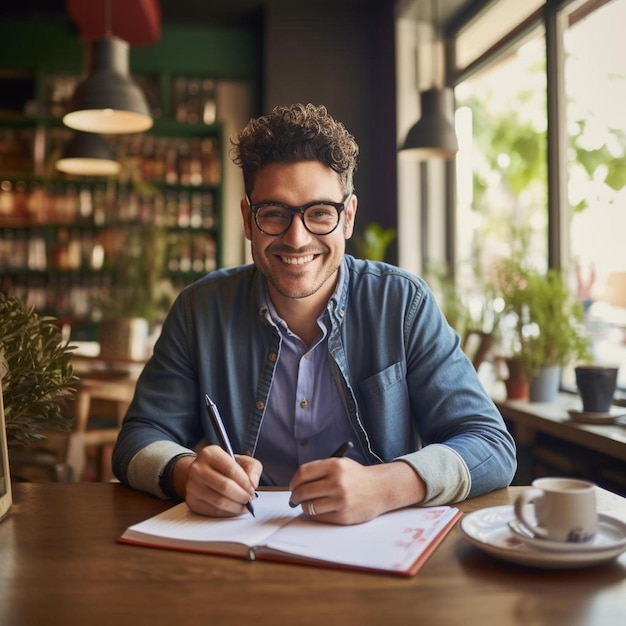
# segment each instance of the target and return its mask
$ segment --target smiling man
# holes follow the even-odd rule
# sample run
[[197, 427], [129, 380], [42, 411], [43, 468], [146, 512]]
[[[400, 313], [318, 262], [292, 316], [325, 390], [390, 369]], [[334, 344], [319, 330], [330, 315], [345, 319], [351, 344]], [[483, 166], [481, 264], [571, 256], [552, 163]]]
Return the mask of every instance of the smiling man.
[[[356, 259], [345, 254], [346, 241], [353, 233], [358, 201], [352, 182], [359, 151], [353, 136], [322, 107], [297, 104], [250, 121], [233, 141], [234, 162], [243, 169], [245, 194], [240, 207], [245, 233], [251, 245], [254, 264], [213, 272], [186, 288], [170, 310], [152, 357], [142, 373], [114, 451], [114, 472], [124, 484], [159, 496], [185, 500], [192, 510], [208, 516], [242, 515], [259, 485], [278, 485], [291, 490], [291, 503], [321, 522], [357, 524], [402, 506], [446, 504], [508, 485], [516, 469], [514, 442], [425, 283], [420, 278], [391, 265]], [[217, 445], [213, 427], [206, 417], [205, 393], [217, 404], [235, 455]], [[332, 453], [341, 448], [346, 454], [340, 458]]]

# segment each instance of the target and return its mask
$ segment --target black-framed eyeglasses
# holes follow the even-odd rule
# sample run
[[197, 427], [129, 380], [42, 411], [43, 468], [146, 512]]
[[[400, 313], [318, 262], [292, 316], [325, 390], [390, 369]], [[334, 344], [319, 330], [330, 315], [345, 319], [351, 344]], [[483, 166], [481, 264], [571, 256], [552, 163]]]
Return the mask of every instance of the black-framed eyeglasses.
[[353, 194], [351, 190], [342, 202], [320, 201], [313, 201], [299, 207], [295, 207], [284, 203], [271, 201], [256, 203], [251, 203], [247, 195], [246, 196], [250, 209], [254, 216], [255, 222], [260, 231], [267, 235], [278, 236], [286, 232], [291, 226], [294, 215], [299, 214], [306, 229], [311, 233], [317, 235], [327, 235], [333, 232], [338, 226], [341, 214]]

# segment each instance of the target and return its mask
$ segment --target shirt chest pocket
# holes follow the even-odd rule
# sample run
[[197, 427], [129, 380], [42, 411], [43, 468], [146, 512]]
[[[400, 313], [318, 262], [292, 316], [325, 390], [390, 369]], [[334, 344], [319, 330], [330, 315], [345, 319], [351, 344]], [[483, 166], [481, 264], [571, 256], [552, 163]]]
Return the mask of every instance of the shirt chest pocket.
[[376, 447], [383, 452], [382, 456], [387, 460], [404, 452], [407, 442], [412, 440], [411, 414], [408, 390], [406, 380], [406, 365], [402, 362], [398, 362], [371, 376], [359, 383], [359, 410], [363, 423], [373, 442], [380, 442]]

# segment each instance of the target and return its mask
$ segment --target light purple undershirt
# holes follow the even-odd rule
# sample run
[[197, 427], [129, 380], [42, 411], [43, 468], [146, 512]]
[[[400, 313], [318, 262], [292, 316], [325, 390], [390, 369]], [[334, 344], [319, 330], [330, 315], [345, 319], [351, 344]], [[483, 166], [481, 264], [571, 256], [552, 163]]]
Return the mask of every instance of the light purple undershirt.
[[[268, 483], [283, 486], [288, 484], [292, 476], [301, 464], [330, 456], [343, 442], [354, 439], [354, 434], [328, 360], [327, 342], [329, 315], [327, 308], [317, 320], [320, 334], [309, 350], [301, 339], [290, 331], [284, 321], [280, 319], [267, 293], [261, 313], [279, 330], [283, 339], [280, 356], [277, 364], [255, 455], [264, 465], [263, 479]], [[348, 456], [358, 460], [359, 455], [353, 450]], [[328, 306], [333, 306], [334, 295]], [[341, 271], [337, 289], [342, 280]]]

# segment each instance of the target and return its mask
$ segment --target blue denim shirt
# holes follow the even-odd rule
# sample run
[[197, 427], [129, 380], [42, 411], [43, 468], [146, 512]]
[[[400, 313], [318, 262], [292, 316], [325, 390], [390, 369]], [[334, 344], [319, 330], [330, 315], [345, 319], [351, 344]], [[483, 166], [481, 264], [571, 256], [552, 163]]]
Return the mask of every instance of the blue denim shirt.
[[[500, 415], [459, 346], [459, 337], [450, 327], [423, 280], [392, 265], [354, 259], [346, 255], [343, 262], [346, 279], [330, 310], [329, 357], [362, 455], [370, 465], [400, 459], [411, 464], [427, 484], [426, 505], [455, 501], [509, 485], [516, 467], [515, 447]], [[259, 312], [264, 278], [253, 265], [214, 271], [183, 290], [169, 312], [153, 354], [142, 373], [114, 449], [112, 470], [122, 483], [164, 497], [158, 486], [159, 475], [172, 456], [197, 446], [203, 439], [214, 444], [216, 440], [206, 415], [204, 396], [207, 392], [218, 405], [235, 452], [254, 454], [281, 345], [281, 335]]]

